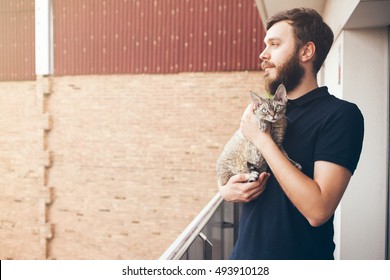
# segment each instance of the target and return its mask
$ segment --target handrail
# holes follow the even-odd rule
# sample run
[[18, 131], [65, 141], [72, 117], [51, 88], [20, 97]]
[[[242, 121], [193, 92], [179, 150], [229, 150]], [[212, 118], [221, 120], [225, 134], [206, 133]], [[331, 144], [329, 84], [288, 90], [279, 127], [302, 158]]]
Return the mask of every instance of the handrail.
[[160, 258], [160, 260], [179, 260], [184, 254], [189, 247], [198, 236], [209, 220], [223, 201], [223, 199], [218, 191], [217, 193], [195, 218], [179, 236], [170, 246], [164, 253]]

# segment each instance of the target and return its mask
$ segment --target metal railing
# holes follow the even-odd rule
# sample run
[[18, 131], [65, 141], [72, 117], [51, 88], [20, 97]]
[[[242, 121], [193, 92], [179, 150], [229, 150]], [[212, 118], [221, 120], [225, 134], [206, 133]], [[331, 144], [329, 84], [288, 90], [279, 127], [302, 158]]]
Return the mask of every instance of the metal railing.
[[213, 260], [228, 259], [238, 235], [238, 226], [241, 209], [240, 204], [228, 202], [223, 200], [218, 192], [206, 206], [171, 245], [160, 258], [160, 260]]

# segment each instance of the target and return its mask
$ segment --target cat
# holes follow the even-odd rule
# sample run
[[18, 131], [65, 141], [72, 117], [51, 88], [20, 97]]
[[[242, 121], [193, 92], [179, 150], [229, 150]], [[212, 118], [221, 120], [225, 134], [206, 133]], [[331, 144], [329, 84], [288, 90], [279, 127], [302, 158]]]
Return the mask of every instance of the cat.
[[[267, 164], [264, 158], [254, 144], [246, 139], [238, 129], [227, 143], [217, 162], [217, 175], [219, 187], [225, 185], [232, 176], [238, 174], [249, 173], [250, 175], [248, 182], [252, 182], [256, 181], [261, 173], [267, 170]], [[287, 101], [287, 94], [286, 89], [282, 83], [276, 90], [273, 98], [263, 98], [253, 92], [250, 93], [251, 102], [252, 102], [255, 114], [257, 118], [260, 130], [265, 131], [268, 125], [271, 125], [271, 134], [274, 141], [284, 154], [288, 157], [282, 146], [283, 141], [287, 126], [287, 120], [285, 116]], [[299, 164], [289, 159], [298, 169], [302, 169]]]

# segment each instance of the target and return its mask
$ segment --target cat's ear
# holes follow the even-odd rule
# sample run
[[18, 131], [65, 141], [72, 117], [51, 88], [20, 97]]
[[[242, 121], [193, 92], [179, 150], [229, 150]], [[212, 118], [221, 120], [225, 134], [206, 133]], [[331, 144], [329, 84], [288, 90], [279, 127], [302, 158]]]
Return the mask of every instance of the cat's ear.
[[255, 105], [264, 103], [263, 102], [263, 101], [261, 97], [255, 93], [254, 92], [250, 92], [250, 98], [252, 102]]
[[274, 98], [275, 101], [279, 101], [285, 103], [287, 102], [287, 94], [285, 86], [282, 84], [280, 84], [277, 89], [275, 93]]

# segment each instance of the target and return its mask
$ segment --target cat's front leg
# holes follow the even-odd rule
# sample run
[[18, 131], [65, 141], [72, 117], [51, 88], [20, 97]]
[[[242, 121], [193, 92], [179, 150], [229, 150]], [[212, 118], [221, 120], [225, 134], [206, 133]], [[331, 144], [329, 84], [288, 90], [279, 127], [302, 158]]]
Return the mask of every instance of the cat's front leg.
[[294, 166], [300, 170], [302, 170], [302, 166], [297, 162], [293, 160], [289, 157], [287, 153], [282, 146], [281, 149], [283, 153], [287, 158]]
[[302, 170], [302, 167], [299, 163], [294, 161], [295, 160], [289, 159], [292, 164], [297, 168], [300, 170]]
[[256, 167], [255, 166], [255, 165], [249, 162], [247, 162], [247, 166], [250, 173], [249, 176], [250, 174], [248, 181], [249, 182], [254, 182], [258, 180], [260, 174]]

